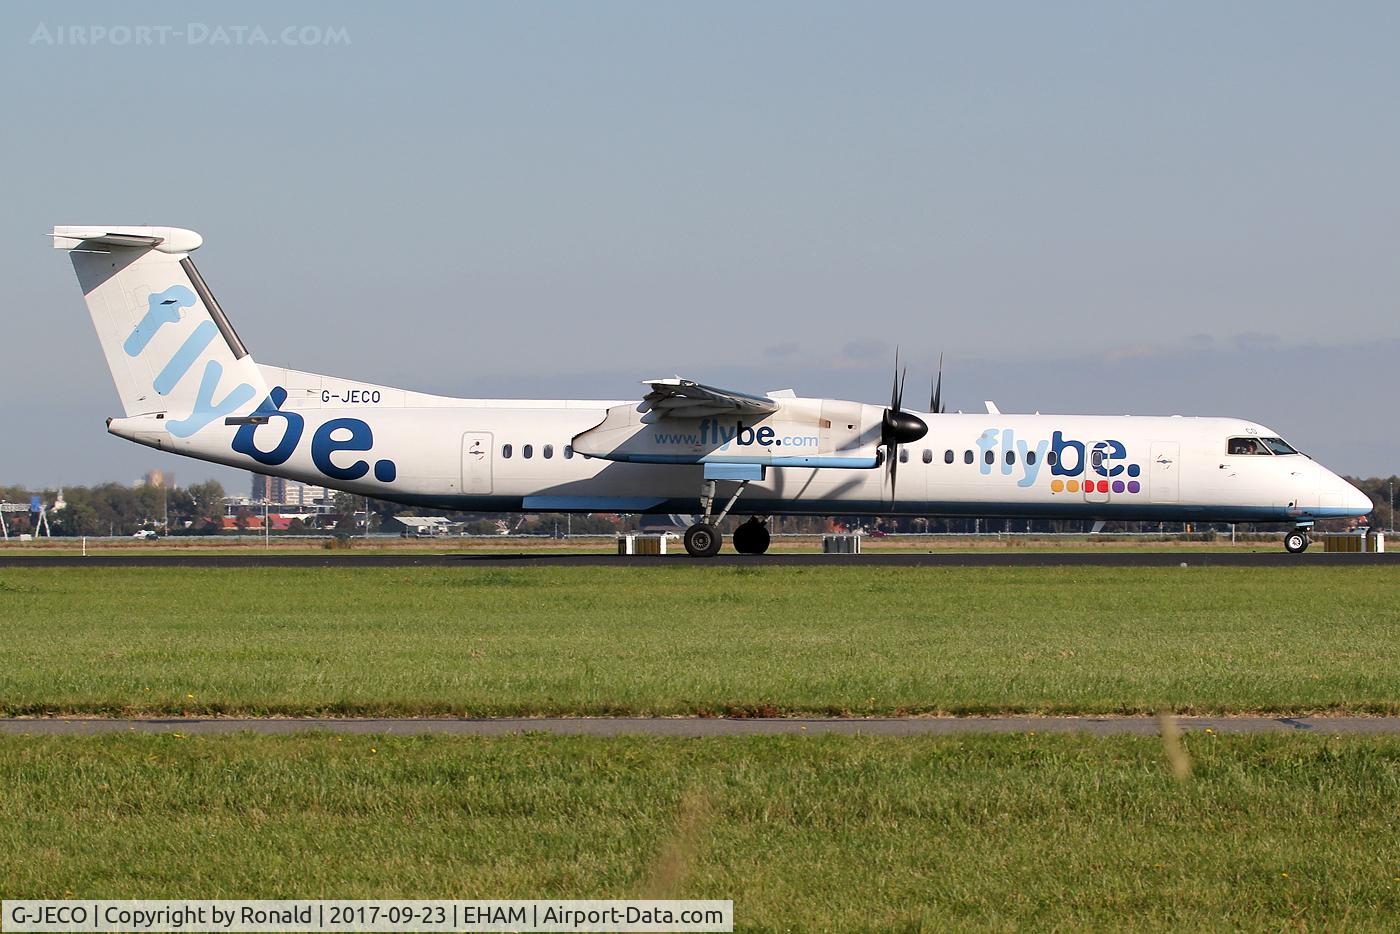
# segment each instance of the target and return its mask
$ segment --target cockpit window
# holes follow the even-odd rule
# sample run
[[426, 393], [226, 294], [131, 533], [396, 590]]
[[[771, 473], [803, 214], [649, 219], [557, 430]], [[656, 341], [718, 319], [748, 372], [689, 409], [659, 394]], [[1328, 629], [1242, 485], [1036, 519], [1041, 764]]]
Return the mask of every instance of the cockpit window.
[[1272, 453], [1270, 449], [1263, 444], [1260, 439], [1252, 437], [1236, 437], [1228, 440], [1228, 455], [1268, 455]]
[[1268, 447], [1274, 454], [1279, 455], [1298, 454], [1299, 452], [1281, 438], [1273, 437], [1266, 437], [1260, 439], [1264, 445]]

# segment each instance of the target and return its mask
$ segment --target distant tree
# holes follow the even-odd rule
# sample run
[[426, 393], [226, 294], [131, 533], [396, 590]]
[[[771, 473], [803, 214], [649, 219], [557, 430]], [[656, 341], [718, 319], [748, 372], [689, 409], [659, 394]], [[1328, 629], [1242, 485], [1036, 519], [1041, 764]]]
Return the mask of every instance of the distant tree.
[[172, 529], [182, 527], [187, 523], [192, 523], [197, 517], [194, 499], [187, 489], [175, 487], [167, 489], [165, 508], [169, 518], [169, 524]]
[[[381, 531], [388, 530], [397, 531], [400, 527], [399, 523], [393, 521], [395, 516], [408, 512], [410, 508], [398, 503], [391, 503], [386, 501], [371, 499], [368, 504], [374, 517], [376, 528]], [[420, 510], [414, 510], [411, 514], [421, 514]]]
[[332, 501], [332, 509], [333, 527], [336, 532], [344, 534], [352, 533], [357, 529], [356, 512], [362, 501], [360, 497], [354, 494], [339, 491], [334, 494]]
[[191, 501], [191, 507], [193, 515], [196, 519], [220, 519], [224, 513], [224, 504], [225, 490], [219, 482], [213, 479], [191, 485], [187, 491]]

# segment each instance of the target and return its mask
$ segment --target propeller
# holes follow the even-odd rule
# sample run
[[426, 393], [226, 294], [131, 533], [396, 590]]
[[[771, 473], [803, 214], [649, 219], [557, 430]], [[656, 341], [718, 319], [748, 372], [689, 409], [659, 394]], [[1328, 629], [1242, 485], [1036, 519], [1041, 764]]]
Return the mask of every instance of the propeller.
[[890, 405], [883, 414], [881, 429], [881, 443], [886, 447], [886, 459], [891, 491], [891, 502], [895, 497], [898, 463], [898, 445], [917, 442], [927, 434], [927, 424], [920, 418], [902, 409], [902, 400], [907, 367], [901, 371], [897, 349]]
[[943, 361], [943, 355], [940, 354], [939, 362], [936, 381], [933, 385], [931, 392], [929, 412], [933, 414], [945, 414], [946, 410], [941, 403], [941, 380]]

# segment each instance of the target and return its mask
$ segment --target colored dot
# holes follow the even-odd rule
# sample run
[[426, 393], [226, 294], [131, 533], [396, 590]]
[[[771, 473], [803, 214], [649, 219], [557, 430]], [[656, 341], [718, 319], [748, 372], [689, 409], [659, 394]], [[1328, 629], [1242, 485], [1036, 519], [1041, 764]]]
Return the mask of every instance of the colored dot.
[[1106, 480], [1100, 480], [1098, 483], [1098, 492], [1103, 493], [1109, 492], [1109, 482]]
[[1079, 491], [1079, 482], [1074, 479], [1067, 480], [1067, 490], [1072, 493]]
[[1051, 483], [1050, 488], [1053, 493], [1058, 493], [1064, 491], [1064, 484], [1062, 480], [1058, 479], [1054, 479]]
[[1130, 464], [1127, 468], [1128, 477], [1136, 477], [1140, 475], [1141, 469], [1138, 464]]
[[1127, 483], [1127, 489], [1129, 493], [1139, 493], [1141, 488], [1139, 481], [1134, 480]]
[[392, 482], [396, 476], [396, 466], [392, 460], [384, 459], [376, 462], [374, 466], [374, 475], [377, 480], [385, 483]]
[[1116, 480], [1112, 482], [1112, 491], [1115, 493], [1120, 493], [1124, 492], [1125, 486], [1124, 482], [1120, 480]]

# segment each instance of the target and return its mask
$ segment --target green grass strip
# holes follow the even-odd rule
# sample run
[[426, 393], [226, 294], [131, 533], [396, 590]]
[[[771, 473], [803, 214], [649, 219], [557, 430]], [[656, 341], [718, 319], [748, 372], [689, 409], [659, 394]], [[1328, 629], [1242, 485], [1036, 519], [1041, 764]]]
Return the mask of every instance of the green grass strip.
[[1303, 566], [1296, 568], [752, 568], [684, 565], [670, 568], [0, 569], [0, 714], [500, 715], [641, 714], [725, 715], [981, 713], [1303, 712], [1400, 713], [1400, 568]]
[[226, 736], [0, 737], [0, 891], [6, 897], [178, 897], [551, 898], [669, 896], [734, 898], [739, 929], [755, 930], [1391, 929], [1400, 913], [1400, 739], [1306, 736], [1219, 737], [1196, 733], [1185, 738], [1191, 776], [1179, 784], [1169, 772], [1160, 739], [1030, 735], [896, 740], [830, 736], [702, 739], [547, 737]]

